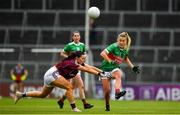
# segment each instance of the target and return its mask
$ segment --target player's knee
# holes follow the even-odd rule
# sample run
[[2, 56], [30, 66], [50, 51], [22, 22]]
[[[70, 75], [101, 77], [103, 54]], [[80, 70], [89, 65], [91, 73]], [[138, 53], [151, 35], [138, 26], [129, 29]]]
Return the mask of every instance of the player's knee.
[[78, 88], [84, 90], [85, 87], [83, 86], [81, 86]]
[[73, 90], [73, 86], [72, 85], [68, 85], [66, 90], [68, 91], [72, 91]]
[[108, 88], [104, 88], [104, 92], [105, 94], [109, 94], [110, 93], [110, 89]]

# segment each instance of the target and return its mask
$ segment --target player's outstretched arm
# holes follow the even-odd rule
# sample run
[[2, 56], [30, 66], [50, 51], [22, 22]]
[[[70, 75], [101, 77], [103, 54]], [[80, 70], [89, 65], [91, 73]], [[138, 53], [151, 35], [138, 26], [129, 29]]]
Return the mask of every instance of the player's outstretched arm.
[[112, 78], [112, 76], [110, 72], [105, 72], [100, 69], [97, 68], [93, 66], [91, 66], [87, 64], [83, 65], [85, 66], [80, 65], [78, 68], [78, 70], [80, 70], [84, 72], [86, 72], [92, 74], [97, 75], [101, 77]]
[[126, 62], [129, 67], [136, 73], [139, 74], [140, 72], [139, 66], [134, 66], [131, 61], [127, 56], [126, 58]]
[[94, 69], [91, 67], [86, 65], [86, 66], [79, 65], [78, 70], [92, 74], [96, 75], [100, 75], [98, 74], [104, 71], [101, 70], [99, 71]]

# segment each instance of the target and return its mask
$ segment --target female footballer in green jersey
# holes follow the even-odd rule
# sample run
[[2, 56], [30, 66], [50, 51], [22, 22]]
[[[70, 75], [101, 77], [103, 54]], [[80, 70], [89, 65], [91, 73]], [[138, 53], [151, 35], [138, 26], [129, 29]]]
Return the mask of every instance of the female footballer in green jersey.
[[[113, 79], [115, 79], [115, 99], [119, 99], [120, 97], [125, 95], [126, 93], [126, 91], [125, 90], [121, 90], [122, 88], [121, 78], [123, 73], [122, 74], [122, 70], [120, 68], [120, 64], [124, 62], [128, 64], [127, 65], [136, 73], [139, 73], [140, 71], [138, 67], [139, 66], [134, 66], [128, 57], [128, 53], [131, 42], [131, 39], [127, 32], [123, 32], [119, 34], [117, 38], [117, 42], [114, 43], [110, 45], [102, 51], [100, 55], [102, 56], [104, 60], [103, 61], [101, 67], [101, 68], [103, 71], [107, 71], [111, 72], [112, 78]], [[102, 81], [104, 93], [106, 107], [106, 111], [110, 111], [110, 106], [109, 102], [110, 98], [110, 79], [106, 78], [104, 79], [103, 77]]]
[[[59, 54], [64, 57], [68, 57], [68, 55], [69, 55], [73, 52], [80, 51], [85, 53], [86, 51], [85, 44], [81, 42], [80, 41], [81, 38], [80, 33], [79, 31], [74, 31], [72, 34], [72, 42], [68, 43], [64, 48], [62, 52]], [[79, 95], [81, 100], [82, 98], [83, 106], [84, 104], [84, 109], [88, 109], [93, 107], [93, 105], [88, 103], [87, 102], [85, 98], [84, 86], [83, 81], [81, 77], [80, 71], [75, 77], [71, 79], [71, 83], [72, 83], [74, 89], [77, 88], [79, 88]], [[67, 98], [64, 96], [60, 99], [59, 99], [58, 103], [60, 108], [63, 108], [64, 102], [64, 100]]]

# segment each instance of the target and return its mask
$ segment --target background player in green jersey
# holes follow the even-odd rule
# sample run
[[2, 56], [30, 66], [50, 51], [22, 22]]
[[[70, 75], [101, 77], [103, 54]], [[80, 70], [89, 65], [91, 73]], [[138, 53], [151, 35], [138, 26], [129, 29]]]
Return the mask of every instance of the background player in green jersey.
[[[69, 55], [73, 52], [80, 51], [85, 53], [86, 50], [85, 45], [84, 43], [80, 42], [81, 36], [80, 37], [80, 32], [78, 31], [74, 31], [72, 34], [72, 42], [68, 43], [64, 48], [60, 55], [66, 58]], [[85, 98], [85, 94], [83, 80], [82, 80], [80, 72], [75, 76], [75, 77], [71, 79], [71, 83], [72, 83], [74, 89], [77, 88], [79, 88], [79, 95], [81, 100], [82, 98], [83, 106], [84, 104], [84, 109], [88, 109], [93, 107], [94, 106], [88, 103], [87, 102]], [[67, 97], [63, 96], [58, 102], [58, 103], [61, 109], [62, 108], [63, 108], [65, 98]]]
[[[115, 79], [115, 99], [119, 99], [120, 97], [125, 95], [126, 93], [126, 91], [124, 90], [122, 90], [121, 78], [123, 73], [122, 74], [122, 70], [120, 68], [120, 64], [124, 62], [128, 64], [127, 65], [136, 73], [139, 73], [140, 71], [138, 67], [139, 66], [134, 66], [128, 57], [128, 51], [131, 43], [131, 39], [127, 32], [123, 32], [119, 34], [117, 38], [117, 42], [114, 43], [110, 45], [102, 51], [100, 55], [102, 56], [104, 60], [103, 61], [101, 67], [102, 70], [111, 72], [112, 78], [113, 79]], [[106, 111], [110, 111], [110, 106], [109, 102], [110, 98], [110, 79], [106, 78], [104, 79], [103, 77], [102, 81], [104, 93], [106, 107]]]

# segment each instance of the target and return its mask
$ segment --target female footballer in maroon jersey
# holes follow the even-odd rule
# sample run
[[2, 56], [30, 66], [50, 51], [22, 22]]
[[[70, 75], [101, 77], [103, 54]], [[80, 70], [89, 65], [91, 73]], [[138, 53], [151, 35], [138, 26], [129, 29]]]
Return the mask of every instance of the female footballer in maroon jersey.
[[63, 60], [59, 62], [48, 70], [45, 74], [44, 77], [44, 85], [41, 91], [32, 91], [23, 93], [19, 92], [16, 92], [15, 103], [17, 103], [19, 99], [20, 99], [23, 97], [32, 97], [43, 98], [50, 94], [54, 87], [58, 87], [61, 88], [66, 89], [66, 95], [69, 102], [73, 111], [78, 112], [82, 111], [78, 109], [75, 104], [75, 100], [73, 94], [73, 88], [71, 84], [68, 80], [74, 77], [75, 77], [79, 70], [93, 74], [102, 76], [103, 77], [107, 77], [107, 75], [103, 74], [103, 71], [95, 67], [84, 63], [86, 59], [86, 55], [82, 52], [78, 51], [74, 53], [73, 53]]

